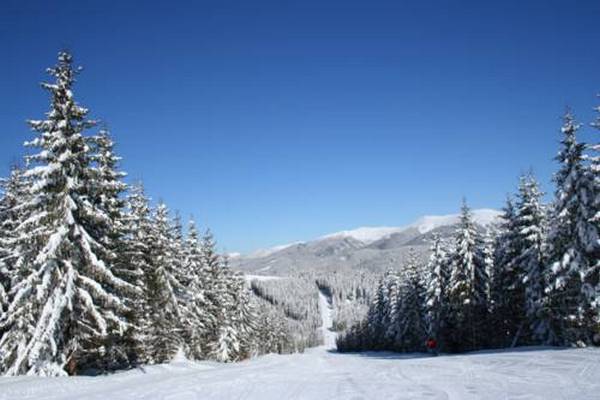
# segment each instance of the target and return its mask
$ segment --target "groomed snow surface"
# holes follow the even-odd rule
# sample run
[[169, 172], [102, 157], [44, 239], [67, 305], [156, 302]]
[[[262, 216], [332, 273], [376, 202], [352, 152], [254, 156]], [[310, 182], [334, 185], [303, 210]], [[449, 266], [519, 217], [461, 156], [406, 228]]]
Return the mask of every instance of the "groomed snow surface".
[[[338, 354], [331, 349], [335, 336], [327, 329], [323, 329], [326, 345], [309, 350], [305, 354], [282, 355], [270, 355], [238, 363], [192, 362], [179, 359], [173, 363], [99, 377], [38, 378], [32, 377], [0, 378], [0, 399], [103, 399], [117, 400], [150, 399], [248, 400], [339, 399], [355, 400], [364, 399], [520, 399], [554, 399], [591, 400], [600, 399], [600, 349], [522, 349], [515, 351], [474, 353], [465, 355], [431, 357], [422, 355], [402, 355], [387, 353]], [[320, 300], [323, 322], [331, 324], [331, 309], [327, 298], [321, 293]]]
[[331, 353], [322, 347], [300, 354], [280, 356], [270, 355], [254, 360], [231, 364], [179, 361], [171, 364], [146, 367], [144, 372], [137, 370], [101, 377], [43, 378], [32, 377], [0, 378], [0, 398], [13, 400], [22, 399], [96, 399], [100, 400], [165, 399], [234, 400], [243, 399], [277, 400], [308, 399], [375, 399], [554, 399], [587, 400], [600, 399], [600, 351], [590, 349], [578, 350], [543, 350], [432, 357], [415, 357], [386, 353], [342, 354]]

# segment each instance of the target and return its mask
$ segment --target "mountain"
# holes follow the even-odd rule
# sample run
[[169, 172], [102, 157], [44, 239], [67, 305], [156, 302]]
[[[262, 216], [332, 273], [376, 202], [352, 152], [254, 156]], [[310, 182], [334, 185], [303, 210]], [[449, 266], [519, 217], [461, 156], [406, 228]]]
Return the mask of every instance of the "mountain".
[[[365, 227], [333, 233], [310, 241], [293, 243], [255, 252], [251, 254], [232, 257], [231, 262], [232, 267], [248, 273], [274, 275], [287, 275], [291, 273], [312, 270], [337, 270], [345, 268], [360, 269], [367, 269], [378, 271], [396, 267], [404, 261], [412, 247], [419, 257], [426, 257], [432, 236], [437, 233], [446, 238], [451, 238], [459, 221], [459, 214], [441, 216], [425, 216], [404, 227]], [[501, 212], [491, 209], [472, 210], [474, 222], [483, 229], [497, 220]]]

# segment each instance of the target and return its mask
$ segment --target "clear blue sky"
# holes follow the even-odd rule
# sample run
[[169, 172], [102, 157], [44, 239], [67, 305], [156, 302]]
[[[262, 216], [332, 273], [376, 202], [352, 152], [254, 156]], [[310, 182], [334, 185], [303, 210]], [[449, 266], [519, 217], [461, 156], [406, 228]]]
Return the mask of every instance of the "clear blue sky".
[[600, 87], [600, 1], [244, 1], [144, 2], [112, 1], [2, 1], [0, 8], [0, 173], [5, 174], [10, 163], [22, 156], [22, 142], [31, 136], [24, 120], [42, 117], [49, 101], [37, 83], [45, 79], [44, 69], [54, 63], [57, 51], [67, 47], [85, 68], [76, 88], [77, 99], [110, 126], [131, 179], [142, 178], [152, 198], [161, 198], [185, 216], [193, 213], [198, 221], [214, 230], [221, 246], [228, 251], [246, 251], [364, 225], [402, 225], [421, 215], [456, 212], [464, 194], [473, 207], [500, 207], [507, 192], [514, 190], [519, 173], [532, 167], [548, 191], [559, 137], [560, 116], [568, 103], [584, 123], [590, 122]]

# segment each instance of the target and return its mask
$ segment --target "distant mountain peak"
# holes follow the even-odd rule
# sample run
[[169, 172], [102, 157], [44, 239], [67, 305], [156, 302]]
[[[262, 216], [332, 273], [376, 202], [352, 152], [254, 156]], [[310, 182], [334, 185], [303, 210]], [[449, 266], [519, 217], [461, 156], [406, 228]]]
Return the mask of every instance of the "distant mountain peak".
[[318, 240], [344, 238], [352, 238], [366, 244], [369, 244], [389, 235], [396, 233], [405, 229], [400, 227], [362, 227], [351, 230], [347, 230], [334, 233], [323, 236], [317, 239]]
[[[444, 226], [453, 225], [459, 222], [460, 218], [460, 214], [449, 214], [451, 215], [439, 216], [425, 216], [420, 218], [408, 227], [413, 227], [418, 229], [421, 234], [426, 233], [439, 227]], [[478, 209], [472, 210], [472, 214], [474, 222], [481, 226], [485, 226], [489, 225], [497, 220], [501, 214], [500, 211], [492, 209]]]
[[[413, 250], [420, 257], [426, 258], [429, 250], [432, 232], [436, 232], [444, 239], [452, 238], [460, 219], [459, 213], [441, 216], [424, 216], [408, 225], [400, 227], [365, 227], [337, 232], [304, 242], [297, 242], [264, 250], [260, 250], [248, 255], [231, 259], [231, 266], [250, 274], [284, 276], [305, 271], [317, 270], [364, 269], [382, 272], [388, 269], [401, 267]], [[500, 212], [490, 209], [471, 210], [475, 224], [485, 227], [499, 218]]]
[[[460, 214], [450, 214], [439, 216], [432, 215], [430, 216], [424, 216], [409, 225], [401, 227], [362, 227], [351, 230], [342, 231], [326, 235], [319, 238], [317, 240], [349, 237], [360, 241], [365, 244], [369, 244], [382, 239], [395, 233], [405, 231], [412, 228], [417, 229], [419, 233], [423, 234], [442, 226], [454, 225], [459, 222]], [[486, 226], [494, 222], [501, 214], [498, 210], [490, 209], [477, 209], [472, 211], [473, 221], [482, 226]]]
[[[322, 236], [316, 239], [306, 242], [299, 241], [266, 249], [258, 250], [244, 257], [247, 258], [259, 258], [266, 257], [278, 252], [294, 246], [308, 243], [334, 239], [343, 239], [350, 238], [358, 241], [366, 245], [368, 245], [397, 233], [406, 231], [410, 229], [416, 229], [420, 234], [424, 234], [435, 229], [440, 227], [453, 225], [459, 222], [460, 214], [438, 215], [423, 216], [414, 222], [408, 225], [400, 227], [361, 227], [354, 229], [341, 231]], [[486, 226], [497, 220], [502, 213], [497, 210], [484, 208], [471, 210], [474, 222], [482, 226]]]

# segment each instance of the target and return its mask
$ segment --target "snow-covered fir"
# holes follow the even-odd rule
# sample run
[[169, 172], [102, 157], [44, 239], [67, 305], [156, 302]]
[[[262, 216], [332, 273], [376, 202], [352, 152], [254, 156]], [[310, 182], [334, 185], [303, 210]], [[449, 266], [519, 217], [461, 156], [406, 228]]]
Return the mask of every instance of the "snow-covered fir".
[[[88, 117], [89, 111], [77, 103], [74, 96], [75, 76], [79, 73], [69, 52], [60, 52], [56, 66], [48, 70], [54, 81], [41, 85], [50, 93], [50, 108], [45, 119], [28, 122], [37, 135], [26, 146], [36, 150], [25, 157], [24, 168], [15, 168], [3, 182], [0, 210], [0, 372], [7, 375], [61, 375], [126, 368], [143, 363], [169, 362], [182, 351], [191, 359], [213, 358], [222, 361], [234, 361], [281, 348], [256, 333], [260, 318], [269, 318], [255, 304], [245, 280], [225, 266], [225, 259], [218, 254], [212, 236], [207, 235], [201, 243], [193, 225], [185, 238], [178, 216], [173, 217], [163, 202], [153, 209], [140, 184], [128, 188], [123, 179], [126, 174], [119, 170], [120, 157], [116, 155], [112, 138], [106, 129], [93, 132], [98, 123]], [[276, 316], [268, 326], [278, 324]]]

